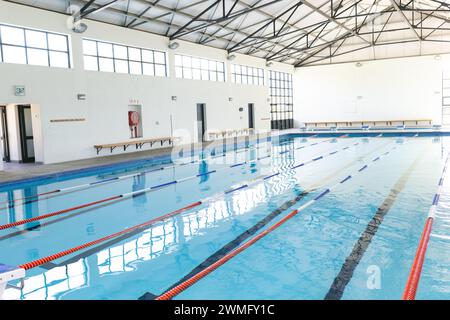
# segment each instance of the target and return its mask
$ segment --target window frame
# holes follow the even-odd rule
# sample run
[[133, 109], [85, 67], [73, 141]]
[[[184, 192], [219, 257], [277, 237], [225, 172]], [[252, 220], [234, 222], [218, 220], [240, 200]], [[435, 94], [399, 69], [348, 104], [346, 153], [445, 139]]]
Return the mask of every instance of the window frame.
[[[71, 48], [68, 34], [65, 34], [51, 31], [43, 30], [21, 26], [7, 24], [5, 23], [0, 23], [0, 63], [20, 64], [36, 66], [41, 66], [55, 68], [72, 69], [71, 52]], [[24, 45], [12, 44], [2, 42], [2, 27], [6, 27], [19, 29], [23, 32]], [[21, 63], [11, 62], [5, 61], [4, 50], [4, 46], [9, 47], [20, 48], [25, 51], [25, 63]], [[46, 48], [37, 47], [28, 45], [27, 40], [27, 31], [41, 33], [45, 34]], [[33, 64], [29, 63], [29, 50], [38, 50], [45, 51], [47, 56], [47, 65], [37, 64]], [[50, 49], [49, 35], [53, 35], [57, 36], [64, 37], [67, 51], [55, 49]], [[55, 66], [51, 64], [51, 53], [61, 53], [67, 55], [67, 67]]]
[[[182, 54], [175, 54], [174, 59], [175, 77], [182, 79], [195, 80], [205, 81], [220, 82], [226, 82], [226, 67], [225, 62], [211, 59], [193, 56]], [[194, 67], [192, 63], [193, 58], [199, 61], [199, 67]], [[200, 79], [194, 79], [194, 70], [199, 72]], [[188, 72], [189, 69], [190, 77], [185, 76], [185, 72]], [[203, 63], [207, 64], [209, 68], [203, 68], [204, 64]], [[186, 59], [190, 59], [190, 63], [185, 63]], [[214, 63], [215, 68], [211, 68], [211, 63]], [[181, 75], [179, 76], [177, 71], [181, 71]], [[218, 68], [221, 63], [222, 68]], [[205, 76], [203, 76], [207, 74], [207, 80]], [[182, 64], [178, 64], [179, 61]], [[219, 71], [221, 69], [224, 71]]]
[[[266, 82], [265, 79], [265, 73], [263, 68], [256, 67], [236, 64], [232, 64], [231, 73], [231, 78], [233, 83], [248, 85], [264, 86]], [[244, 77], [247, 79], [244, 81]], [[261, 73], [259, 73], [262, 72], [262, 76]]]
[[[167, 52], [153, 49], [145, 48], [113, 42], [88, 38], [82, 38], [82, 47], [83, 63], [85, 57], [95, 58], [97, 61], [97, 70], [86, 69], [86, 64], [84, 63], [83, 67], [85, 71], [89, 71], [106, 72], [122, 74], [137, 75], [160, 77], [168, 77], [169, 75], [168, 68], [169, 70]], [[112, 46], [112, 57], [103, 56], [99, 54], [99, 44], [106, 44]], [[95, 42], [96, 54], [94, 55], [84, 53], [84, 45], [85, 41]], [[101, 70], [100, 65], [100, 59], [112, 59], [113, 71], [109, 71]], [[126, 58], [115, 58], [115, 47], [126, 47]], [[116, 61], [126, 62], [128, 72], [118, 72], [116, 69]], [[140, 60], [130, 59], [130, 49], [139, 50]], [[155, 62], [155, 52], [164, 54], [164, 64]], [[131, 63], [136, 63], [140, 64], [140, 73], [131, 73]], [[151, 52], [152, 57], [152, 61], [144, 60], [143, 52]], [[151, 65], [153, 70], [153, 74], [144, 73], [144, 66]], [[157, 75], [156, 72], [157, 66], [164, 66], [164, 75]]]
[[271, 117], [271, 121], [287, 121], [290, 123], [287, 128], [290, 128], [293, 123], [293, 75], [289, 73], [271, 70], [269, 70], [269, 91], [270, 97]]

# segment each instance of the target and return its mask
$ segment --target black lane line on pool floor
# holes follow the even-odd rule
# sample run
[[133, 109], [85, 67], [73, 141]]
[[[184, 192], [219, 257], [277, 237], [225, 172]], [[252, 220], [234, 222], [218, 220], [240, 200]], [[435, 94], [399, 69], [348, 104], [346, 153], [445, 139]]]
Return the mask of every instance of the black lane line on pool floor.
[[342, 297], [346, 287], [352, 278], [355, 270], [362, 259], [384, 218], [394, 204], [398, 196], [403, 190], [412, 173], [425, 153], [421, 152], [410, 166], [397, 181], [387, 196], [377, 210], [375, 214], [369, 222], [366, 228], [360, 236], [353, 248], [352, 251], [343, 264], [340, 271], [334, 280], [329, 290], [324, 299], [327, 300], [340, 300]]
[[[67, 265], [70, 263], [77, 261], [82, 258], [85, 258], [100, 251], [121, 241], [138, 233], [142, 232], [142, 229], [140, 232], [136, 231], [122, 236], [119, 238], [111, 240], [101, 245], [92, 248], [58, 264], [52, 262], [41, 265], [40, 267], [49, 270], [58, 267]], [[340, 168], [331, 174], [324, 178], [313, 187], [310, 188], [310, 190], [316, 189], [322, 184], [334, 177], [342, 171], [360, 162], [358, 158], [350, 163]], [[389, 143], [385, 143], [375, 148], [361, 157], [366, 157], [382, 148]], [[48, 222], [45, 224], [50, 224], [53, 222]], [[59, 218], [59, 219], [64, 219], [68, 217]], [[77, 215], [80, 213], [76, 213], [73, 215]], [[24, 230], [18, 231], [20, 232]]]
[[[140, 229], [136, 229], [136, 233], [132, 232], [128, 233], [127, 237], [124, 235], [118, 238], [118, 241], [112, 240], [108, 242], [103, 245], [93, 248], [89, 250], [84, 253], [79, 254], [59, 264], [51, 263], [44, 264], [39, 267], [41, 267], [48, 270], [55, 268], [55, 267], [64, 266], [68, 264], [78, 260], [82, 258], [86, 258], [86, 257], [95, 253], [109, 245], [110, 246], [117, 242], [125, 239], [141, 232], [143, 231]], [[365, 155], [363, 157], [367, 156], [371, 154], [377, 150], [383, 147], [388, 143], [382, 145], [377, 147], [371, 151], [370, 151]], [[351, 162], [356, 164], [359, 160], [355, 160]], [[311, 190], [316, 188], [310, 188]], [[341, 170], [339, 168], [338, 172]], [[138, 231], [137, 230], [140, 230], [140, 232]], [[346, 167], [349, 165], [345, 166]]]
[[[182, 278], [167, 289], [167, 291], [185, 281], [208, 267], [239, 246], [249, 238], [255, 234], [278, 216], [303, 199], [310, 193], [304, 191], [300, 193], [293, 199], [287, 201], [248, 229], [229, 242], [220, 249], [212, 254]], [[158, 296], [148, 292], [139, 298], [139, 300], [153, 300]]]
[[[165, 292], [170, 290], [208, 267], [236, 248], [278, 216], [299, 202], [309, 193], [315, 190], [317, 188], [312, 188], [307, 191], [304, 191], [295, 198], [287, 201], [253, 226], [245, 231], [233, 240], [211, 255], [181, 279], [169, 287]], [[314, 185], [318, 186], [325, 183], [347, 168], [359, 162], [359, 160], [355, 160], [322, 179]], [[154, 300], [158, 295], [148, 292], [139, 298], [139, 300]], [[384, 144], [362, 156], [365, 157], [375, 152], [387, 144]]]

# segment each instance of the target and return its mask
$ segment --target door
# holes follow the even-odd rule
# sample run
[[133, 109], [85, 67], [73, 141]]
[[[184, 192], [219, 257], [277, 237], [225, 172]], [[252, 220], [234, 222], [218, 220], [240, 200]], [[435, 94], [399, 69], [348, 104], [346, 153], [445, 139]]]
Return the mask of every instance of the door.
[[32, 124], [31, 108], [30, 105], [19, 105], [18, 108], [19, 123], [20, 139], [22, 162], [26, 163], [35, 162], [34, 149], [34, 144]]
[[248, 103], [248, 114], [249, 126], [248, 124], [249, 129], [254, 129], [254, 104], [250, 103], [249, 105]]
[[2, 152], [3, 156], [2, 160], [6, 162], [10, 162], [10, 151], [9, 147], [8, 130], [7, 117], [6, 110], [6, 106], [0, 106], [0, 124], [1, 130], [0, 135]]
[[197, 105], [197, 123], [198, 141], [201, 142], [205, 141], [206, 123], [206, 105], [201, 103], [200, 103], [198, 104]]

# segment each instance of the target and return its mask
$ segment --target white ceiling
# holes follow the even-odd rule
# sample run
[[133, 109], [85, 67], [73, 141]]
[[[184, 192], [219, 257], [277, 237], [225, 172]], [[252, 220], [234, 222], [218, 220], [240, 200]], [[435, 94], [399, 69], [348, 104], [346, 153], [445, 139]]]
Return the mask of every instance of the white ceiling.
[[298, 66], [317, 64], [450, 52], [450, 0], [302, 0], [156, 0], [16, 0], [10, 1], [64, 13], [70, 5], [82, 6], [90, 4], [84, 11], [85, 18], [106, 22], [126, 27], [202, 44], [218, 48], [291, 64]]

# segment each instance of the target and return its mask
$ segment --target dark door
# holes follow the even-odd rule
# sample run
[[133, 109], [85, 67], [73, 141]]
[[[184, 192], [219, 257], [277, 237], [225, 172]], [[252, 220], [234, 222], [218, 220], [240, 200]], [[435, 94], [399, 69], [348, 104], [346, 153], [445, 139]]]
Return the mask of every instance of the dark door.
[[0, 106], [0, 118], [1, 124], [0, 122], [1, 129], [2, 129], [0, 133], [1, 135], [0, 137], [2, 145], [3, 155], [3, 161], [8, 162], [10, 161], [9, 138], [8, 140], [8, 128], [6, 112], [6, 106]]
[[206, 127], [206, 108], [205, 104], [197, 104], [197, 120], [198, 136], [198, 140], [199, 142], [203, 142], [205, 137]]
[[248, 115], [249, 127], [250, 129], [254, 129], [254, 104], [250, 103], [249, 105], [248, 103]]
[[22, 158], [22, 162], [27, 163], [35, 161], [34, 150], [34, 145], [32, 125], [31, 108], [29, 105], [19, 105], [18, 108], [19, 123], [20, 137], [21, 150]]

